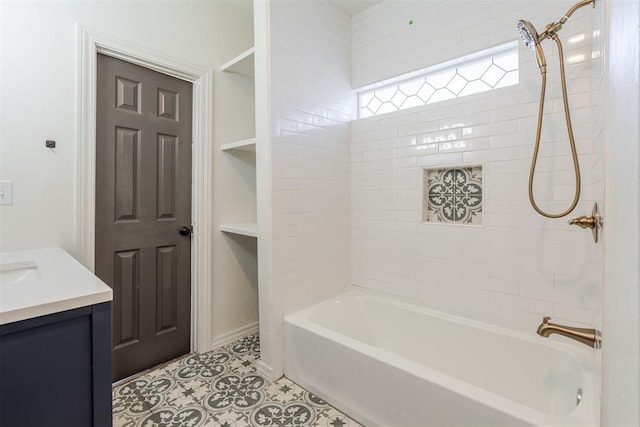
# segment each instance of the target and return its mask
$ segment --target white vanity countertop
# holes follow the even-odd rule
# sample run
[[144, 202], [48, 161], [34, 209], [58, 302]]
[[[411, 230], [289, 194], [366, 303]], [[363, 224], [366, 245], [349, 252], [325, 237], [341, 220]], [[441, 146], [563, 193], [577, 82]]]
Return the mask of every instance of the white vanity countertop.
[[113, 300], [112, 289], [61, 248], [51, 248], [25, 251], [0, 253], [0, 325]]

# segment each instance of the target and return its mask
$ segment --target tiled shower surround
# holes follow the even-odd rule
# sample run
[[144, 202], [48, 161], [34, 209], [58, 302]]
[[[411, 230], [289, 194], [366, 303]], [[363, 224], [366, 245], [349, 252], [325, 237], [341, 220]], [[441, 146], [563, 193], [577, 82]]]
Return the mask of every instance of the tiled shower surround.
[[273, 338], [263, 349], [263, 355], [275, 372], [280, 372], [283, 358], [282, 313], [318, 301], [338, 292], [349, 283], [349, 229], [350, 207], [349, 201], [350, 123], [356, 110], [355, 97], [349, 80], [351, 27], [350, 17], [326, 2], [279, 1], [271, 3], [272, 64], [278, 64], [271, 72], [273, 83], [271, 117], [274, 124], [272, 140], [272, 246], [271, 308], [260, 316], [261, 333], [269, 333]]
[[[351, 283], [422, 300], [436, 307], [507, 326], [533, 330], [546, 314], [558, 321], [599, 326], [602, 278], [602, 244], [594, 245], [590, 232], [566, 224], [569, 218], [590, 214], [593, 201], [603, 202], [603, 124], [601, 39], [602, 1], [594, 8], [579, 9], [559, 34], [564, 44], [571, 111], [582, 172], [582, 198], [576, 210], [564, 219], [546, 219], [535, 213], [528, 202], [527, 183], [537, 120], [540, 77], [534, 54], [520, 45], [520, 76], [518, 85], [351, 122]], [[353, 17], [352, 82], [356, 88], [519, 39], [515, 26], [518, 19], [528, 19], [539, 29], [566, 13], [572, 1], [473, 1], [469, 0], [419, 1], [388, 0]], [[540, 205], [554, 213], [565, 209], [573, 198], [574, 178], [563, 113], [555, 44], [545, 42], [549, 77], [541, 152], [535, 182], [535, 193]], [[435, 221], [424, 222], [422, 207], [423, 170], [444, 170], [482, 165], [482, 224], [474, 227]], [[428, 147], [423, 141], [435, 140], [444, 133], [457, 135], [447, 147]]]

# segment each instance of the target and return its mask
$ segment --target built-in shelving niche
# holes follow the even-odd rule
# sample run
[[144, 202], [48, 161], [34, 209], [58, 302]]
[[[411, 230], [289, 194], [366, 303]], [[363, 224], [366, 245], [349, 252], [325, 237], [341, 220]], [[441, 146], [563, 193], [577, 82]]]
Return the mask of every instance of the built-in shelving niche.
[[235, 234], [252, 237], [257, 237], [257, 223], [241, 223], [239, 224], [223, 224], [219, 226], [222, 232], [228, 233]]
[[[264, 246], [257, 225], [263, 223], [258, 211], [257, 162], [256, 150], [260, 153], [266, 134], [265, 129], [260, 129], [261, 140], [256, 140], [256, 92], [262, 94], [267, 90], [259, 77], [265, 74], [254, 69], [257, 65], [259, 71], [267, 68], [261, 64], [267, 56], [260, 54], [263, 47], [258, 47], [258, 57], [253, 53], [254, 23], [253, 9], [256, 5], [263, 6], [261, 1], [230, 1], [229, 8], [238, 8], [238, 16], [233, 16], [234, 24], [226, 41], [229, 56], [220, 61], [214, 73], [213, 141], [215, 148], [213, 155], [212, 170], [214, 185], [214, 196], [212, 214], [215, 229], [211, 236], [213, 241], [211, 314], [212, 320], [212, 348], [217, 348], [256, 329], [259, 324], [259, 313], [260, 299], [258, 245]], [[266, 112], [263, 108], [259, 113], [261, 123]]]
[[[255, 74], [254, 63], [254, 48], [251, 47], [226, 63], [220, 67], [221, 71], [249, 79], [253, 83]], [[252, 153], [255, 155], [257, 141], [255, 137], [227, 142], [221, 145], [219, 149], [228, 155], [236, 157], [237, 159], [244, 158], [245, 162], [234, 162], [236, 165], [245, 164], [248, 153]], [[226, 233], [257, 238], [258, 234], [257, 226], [256, 222], [249, 222], [240, 221], [232, 223], [225, 223], [220, 225], [220, 230]], [[255, 118], [254, 111], [248, 111], [242, 117], [247, 117], [247, 123], [245, 123], [247, 129], [255, 130]], [[239, 205], [247, 204], [255, 207], [255, 200], [247, 200]], [[246, 179], [246, 168], [242, 175], [241, 179]], [[251, 196], [255, 199], [255, 192]], [[251, 107], [255, 110], [255, 104]], [[235, 185], [231, 181], [229, 185]]]
[[251, 139], [246, 139], [238, 141], [228, 143], [221, 145], [220, 149], [223, 151], [238, 150], [253, 152], [255, 152], [256, 142], [256, 138], [249, 138]]
[[234, 73], [242, 75], [247, 77], [254, 78], [255, 74], [254, 61], [254, 49], [253, 47], [243, 52], [225, 64], [221, 67], [221, 71]]

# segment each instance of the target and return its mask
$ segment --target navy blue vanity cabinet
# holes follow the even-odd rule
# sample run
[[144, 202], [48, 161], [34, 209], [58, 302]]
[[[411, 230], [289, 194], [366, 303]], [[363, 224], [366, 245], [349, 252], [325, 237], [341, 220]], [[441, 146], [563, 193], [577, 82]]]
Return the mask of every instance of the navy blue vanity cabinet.
[[0, 325], [0, 426], [65, 426], [112, 426], [111, 385], [111, 301], [97, 304], [11, 323]]

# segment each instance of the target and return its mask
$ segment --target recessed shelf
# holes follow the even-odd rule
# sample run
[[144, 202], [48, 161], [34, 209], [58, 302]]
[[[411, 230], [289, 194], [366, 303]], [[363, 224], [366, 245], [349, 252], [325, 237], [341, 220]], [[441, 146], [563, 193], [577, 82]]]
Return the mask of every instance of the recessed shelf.
[[224, 224], [220, 225], [220, 230], [224, 232], [252, 237], [257, 237], [257, 223], [242, 223], [238, 224]]
[[246, 151], [255, 152], [256, 148], [256, 138], [252, 138], [233, 142], [224, 144], [220, 146], [221, 151], [234, 150], [239, 150]]
[[249, 77], [255, 77], [254, 60], [254, 48], [252, 47], [239, 55], [228, 62], [221, 66], [221, 71], [240, 74]]

